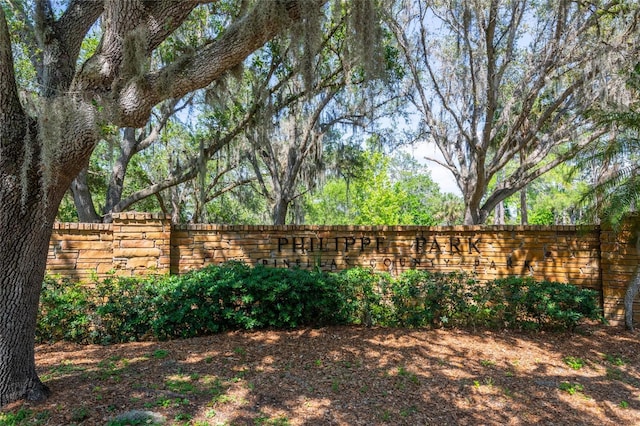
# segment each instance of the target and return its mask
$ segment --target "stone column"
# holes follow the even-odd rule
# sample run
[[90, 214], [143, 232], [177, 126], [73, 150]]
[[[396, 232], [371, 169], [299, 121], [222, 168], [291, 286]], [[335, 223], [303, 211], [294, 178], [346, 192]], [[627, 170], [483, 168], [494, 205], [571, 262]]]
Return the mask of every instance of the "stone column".
[[170, 252], [171, 226], [170, 217], [162, 214], [156, 214], [131, 212], [113, 214], [113, 265], [118, 275], [129, 276], [143, 274], [170, 274]]

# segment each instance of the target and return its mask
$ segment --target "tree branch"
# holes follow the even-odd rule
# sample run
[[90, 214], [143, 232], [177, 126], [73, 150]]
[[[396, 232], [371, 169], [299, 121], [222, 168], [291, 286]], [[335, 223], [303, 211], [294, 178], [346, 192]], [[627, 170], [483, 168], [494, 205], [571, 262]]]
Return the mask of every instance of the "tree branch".
[[103, 12], [104, 8], [104, 0], [72, 0], [64, 13], [57, 22], [56, 27], [59, 32], [61, 40], [65, 46], [70, 57], [77, 61], [83, 40], [89, 30]]
[[249, 178], [240, 180], [233, 182], [209, 195], [205, 199], [205, 203], [213, 200], [214, 199], [219, 197], [225, 193], [230, 191], [240, 186], [246, 185], [256, 180], [256, 177]]
[[[289, 25], [292, 20], [300, 19], [300, 7], [319, 7], [328, 0], [315, 0], [311, 2], [300, 0], [281, 0], [260, 3], [242, 19], [231, 25], [219, 39], [205, 46], [193, 55], [186, 54], [165, 68], [147, 75], [142, 81], [138, 79], [131, 80], [124, 84], [117, 95], [118, 117], [115, 118], [118, 124], [124, 127], [141, 127], [149, 115], [152, 107], [167, 98], [179, 98], [191, 91], [204, 87], [221, 76], [227, 71], [243, 61], [246, 57]], [[271, 13], [264, 12], [267, 4]]]
[[4, 10], [0, 6], [0, 137], [0, 150], [4, 150], [6, 143], [13, 140], [7, 135], [15, 133], [16, 122], [16, 118], [24, 118], [24, 114], [20, 102], [17, 89], [14, 70], [11, 40]]

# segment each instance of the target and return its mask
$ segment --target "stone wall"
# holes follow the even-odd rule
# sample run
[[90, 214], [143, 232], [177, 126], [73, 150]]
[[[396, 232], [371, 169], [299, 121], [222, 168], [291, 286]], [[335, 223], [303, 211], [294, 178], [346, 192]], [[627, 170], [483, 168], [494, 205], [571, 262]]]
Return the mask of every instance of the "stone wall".
[[95, 277], [102, 278], [114, 273], [121, 275], [130, 275], [146, 273], [168, 274], [170, 270], [170, 248], [171, 227], [170, 222], [162, 215], [139, 213], [123, 213], [114, 215], [113, 224], [72, 223], [55, 223], [50, 243], [47, 265], [48, 272], [75, 279], [85, 281]]
[[339, 270], [355, 266], [370, 267], [377, 270], [398, 273], [408, 269], [426, 269], [446, 272], [463, 271], [474, 273], [482, 280], [486, 280], [513, 275], [531, 276], [535, 278], [567, 282], [598, 289], [600, 285], [599, 260], [599, 231], [596, 227], [581, 232], [574, 227], [457, 226], [453, 227], [377, 226], [251, 226], [181, 225], [174, 228], [172, 235], [172, 273], [182, 273], [190, 269], [234, 259], [273, 267], [299, 267], [303, 269], [320, 268], [324, 270]]
[[130, 275], [143, 273], [178, 274], [194, 269], [231, 260], [240, 260], [255, 265], [309, 269], [338, 270], [358, 266], [367, 267], [396, 274], [408, 269], [423, 269], [442, 272], [463, 271], [474, 273], [481, 281], [510, 276], [530, 276], [538, 280], [568, 282], [597, 290], [601, 294], [606, 316], [614, 323], [624, 318], [622, 301], [626, 287], [640, 261], [631, 231], [602, 230], [598, 227], [486, 226], [424, 227], [412, 226], [274, 226], [184, 225], [172, 226], [165, 216], [140, 213], [123, 213], [114, 215], [112, 224], [56, 224], [51, 241], [48, 268], [51, 273], [82, 280], [110, 275]]
[[[628, 285], [640, 264], [640, 248], [637, 229], [639, 224], [638, 217], [634, 217], [626, 223], [622, 229], [617, 231], [609, 229], [603, 230], [600, 237], [601, 245], [601, 268], [602, 296], [603, 308], [607, 318], [614, 323], [624, 323], [624, 297]], [[640, 322], [640, 301], [637, 297], [634, 304], [634, 323]]]

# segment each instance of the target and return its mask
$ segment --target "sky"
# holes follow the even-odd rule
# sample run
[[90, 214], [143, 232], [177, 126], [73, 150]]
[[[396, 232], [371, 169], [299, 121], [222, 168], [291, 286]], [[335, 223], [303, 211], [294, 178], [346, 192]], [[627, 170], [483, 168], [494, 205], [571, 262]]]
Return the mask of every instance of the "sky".
[[441, 193], [452, 193], [460, 197], [462, 194], [455, 181], [453, 174], [448, 170], [442, 166], [431, 161], [426, 160], [425, 157], [431, 157], [439, 159], [443, 159], [442, 155], [433, 142], [421, 141], [403, 149], [412, 154], [415, 159], [419, 161], [420, 164], [424, 164], [429, 168], [432, 180], [439, 185]]

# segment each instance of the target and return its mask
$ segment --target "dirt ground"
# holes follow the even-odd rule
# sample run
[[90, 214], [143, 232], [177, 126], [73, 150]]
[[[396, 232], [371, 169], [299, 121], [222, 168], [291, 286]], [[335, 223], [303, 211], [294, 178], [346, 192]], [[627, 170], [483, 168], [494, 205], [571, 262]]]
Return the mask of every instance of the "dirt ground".
[[40, 405], [17, 403], [2, 410], [0, 424], [85, 425], [150, 424], [142, 420], [148, 415], [168, 425], [515, 425], [535, 424], [572, 425], [640, 425], [640, 335], [612, 327], [594, 326], [573, 334], [438, 330], [407, 330], [378, 328], [338, 327], [284, 331], [233, 332], [201, 338], [167, 342], [146, 342], [107, 346], [82, 346], [65, 343], [37, 346], [36, 357], [40, 375], [53, 391], [48, 401]]

